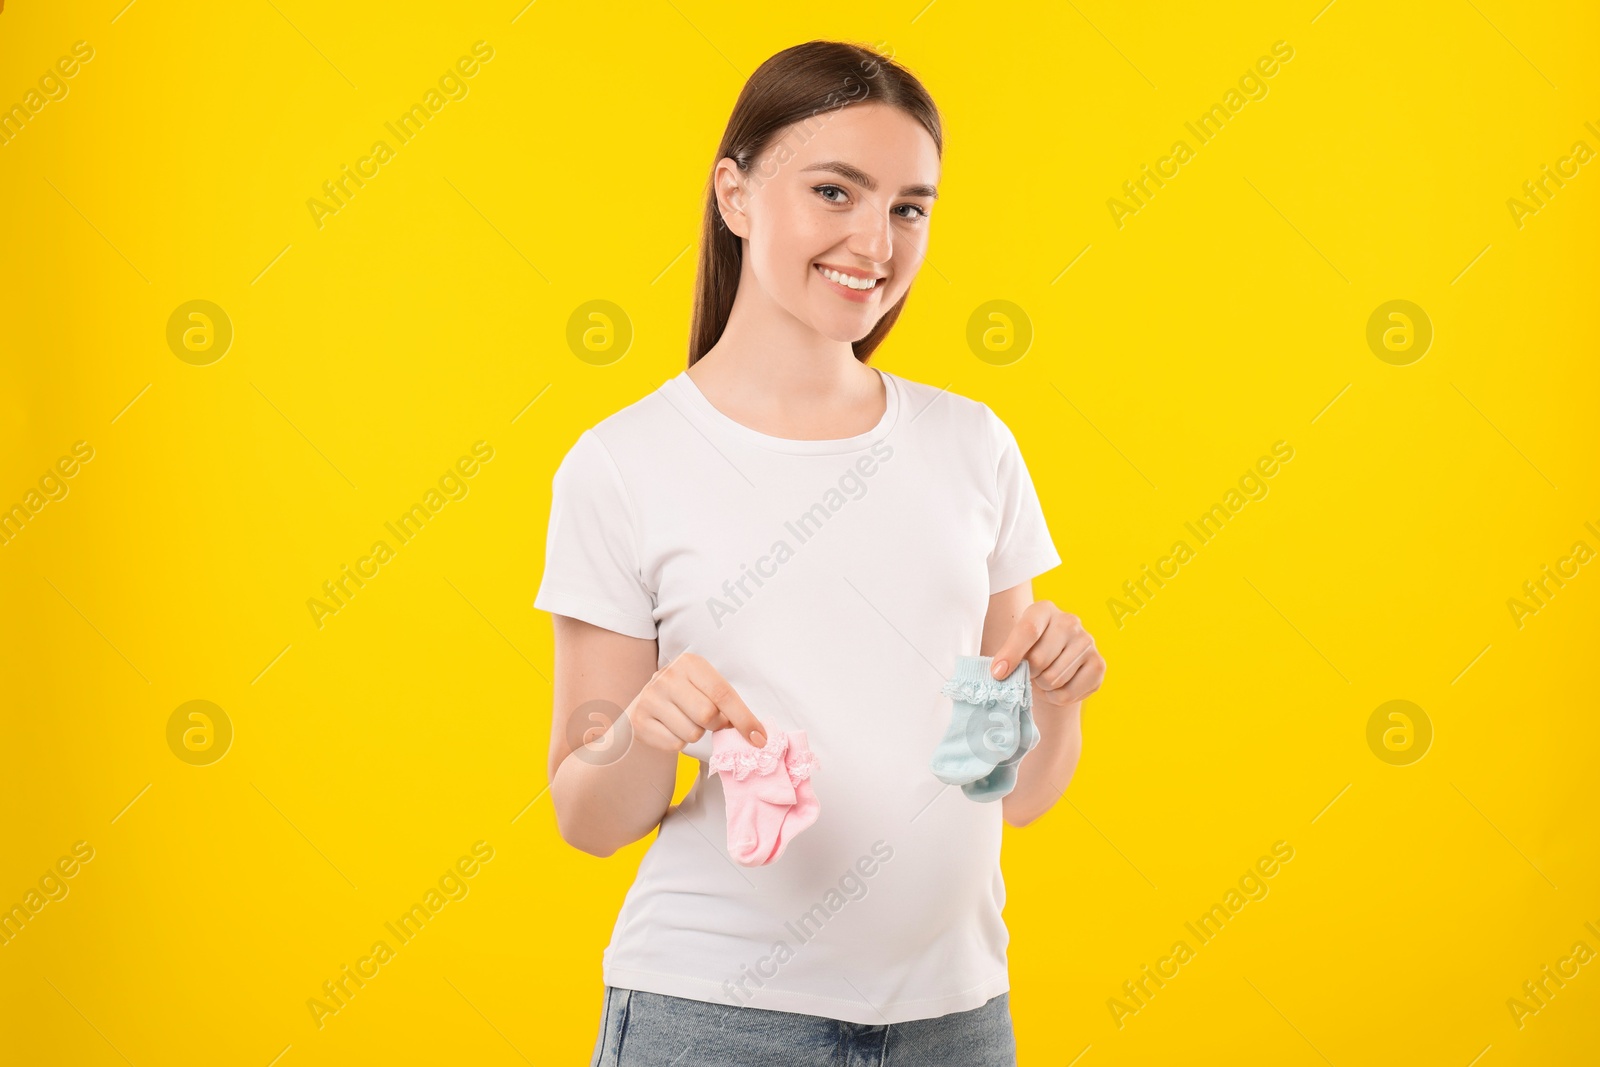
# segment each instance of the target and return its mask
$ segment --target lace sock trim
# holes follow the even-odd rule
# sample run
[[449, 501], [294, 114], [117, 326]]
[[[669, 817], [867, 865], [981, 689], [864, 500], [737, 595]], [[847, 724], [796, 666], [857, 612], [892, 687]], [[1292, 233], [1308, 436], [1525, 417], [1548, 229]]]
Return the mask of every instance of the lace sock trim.
[[732, 770], [736, 780], [744, 780], [752, 773], [763, 775], [773, 774], [784, 765], [784, 758], [788, 742], [787, 734], [782, 732], [773, 734], [762, 749], [756, 749], [741, 740], [744, 747], [713, 753], [709, 762], [710, 768], [715, 771]]
[[813, 752], [809, 750], [791, 750], [786, 763], [791, 780], [795, 783], [810, 778], [812, 774], [821, 764]]
[[989, 674], [992, 657], [959, 657], [954, 675], [941, 688], [941, 694], [981, 708], [999, 706], [1022, 708], [1031, 706], [1031, 685], [1029, 679], [1028, 663], [1025, 659], [1004, 679], [993, 679]]

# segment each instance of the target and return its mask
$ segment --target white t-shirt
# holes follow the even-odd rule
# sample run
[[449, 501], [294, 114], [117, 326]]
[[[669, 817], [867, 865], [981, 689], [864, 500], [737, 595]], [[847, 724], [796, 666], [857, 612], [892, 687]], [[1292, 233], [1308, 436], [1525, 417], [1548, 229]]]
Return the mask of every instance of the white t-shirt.
[[728, 855], [722, 777], [706, 771], [711, 733], [686, 747], [703, 772], [681, 804], [665, 816], [627, 894], [602, 961], [605, 984], [703, 1001], [809, 1014], [866, 1024], [902, 1022], [968, 1010], [1009, 989], [1000, 802], [979, 803], [935, 778], [928, 763], [951, 718], [951, 699], [939, 693], [960, 655], [979, 655], [988, 598], [1060, 564], [1027, 468], [1011, 430], [983, 403], [882, 371], [888, 406], [877, 427], [852, 438], [802, 441], [769, 436], [736, 422], [713, 407], [685, 371], [580, 435], [555, 472], [544, 576], [533, 606], [659, 643], [658, 667], [691, 650], [720, 671], [770, 732], [804, 729], [820, 765], [811, 778], [821, 815], [769, 866], [742, 868]]

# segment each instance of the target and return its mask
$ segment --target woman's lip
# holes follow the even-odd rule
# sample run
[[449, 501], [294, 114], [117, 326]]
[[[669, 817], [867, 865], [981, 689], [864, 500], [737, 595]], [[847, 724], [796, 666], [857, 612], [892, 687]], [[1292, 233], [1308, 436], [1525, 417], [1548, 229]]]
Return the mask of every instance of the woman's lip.
[[[817, 268], [830, 270], [853, 277], [858, 278], [863, 277], [850, 270], [819, 262], [814, 264]], [[880, 276], [876, 280], [881, 284], [885, 279]]]
[[[839, 294], [851, 299], [862, 302], [870, 298], [881, 289], [885, 279], [879, 278], [871, 289], [853, 289], [836, 282], [822, 274], [823, 269], [836, 270], [838, 268], [826, 267], [822, 264], [813, 264], [815, 268], [826, 284], [834, 288]], [[839, 273], [848, 273], [841, 270]]]

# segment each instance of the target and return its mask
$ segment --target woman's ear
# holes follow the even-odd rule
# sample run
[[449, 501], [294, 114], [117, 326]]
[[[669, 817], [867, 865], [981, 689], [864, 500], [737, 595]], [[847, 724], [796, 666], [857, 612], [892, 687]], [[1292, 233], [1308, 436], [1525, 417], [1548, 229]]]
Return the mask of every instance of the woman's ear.
[[747, 195], [742, 173], [732, 157], [724, 157], [716, 166], [713, 178], [718, 207], [723, 223], [729, 231], [741, 238], [749, 238], [749, 221], [746, 213]]

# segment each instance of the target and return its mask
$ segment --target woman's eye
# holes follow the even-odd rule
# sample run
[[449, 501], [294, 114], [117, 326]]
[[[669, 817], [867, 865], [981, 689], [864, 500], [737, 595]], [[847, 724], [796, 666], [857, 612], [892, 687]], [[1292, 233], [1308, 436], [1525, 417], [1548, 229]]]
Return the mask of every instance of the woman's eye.
[[[837, 204], [843, 203], [848, 194], [846, 190], [836, 185], [827, 184], [813, 187], [815, 191], [830, 203]], [[913, 204], [903, 204], [897, 206], [896, 211], [906, 207], [916, 214], [899, 214], [900, 218], [910, 220], [918, 220], [930, 217], [930, 213], [919, 205]], [[840, 194], [840, 199], [835, 199], [827, 194], [836, 193]]]

